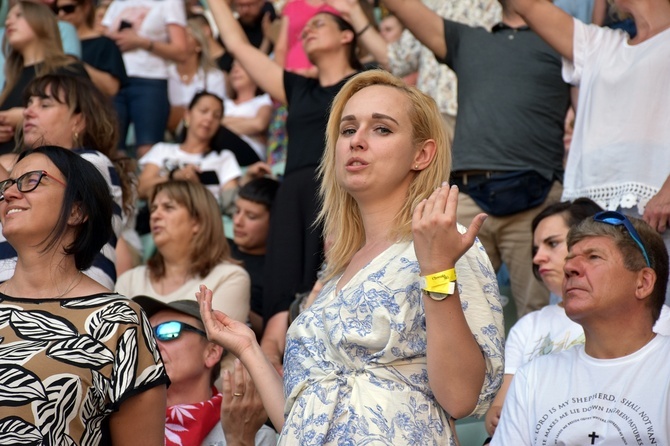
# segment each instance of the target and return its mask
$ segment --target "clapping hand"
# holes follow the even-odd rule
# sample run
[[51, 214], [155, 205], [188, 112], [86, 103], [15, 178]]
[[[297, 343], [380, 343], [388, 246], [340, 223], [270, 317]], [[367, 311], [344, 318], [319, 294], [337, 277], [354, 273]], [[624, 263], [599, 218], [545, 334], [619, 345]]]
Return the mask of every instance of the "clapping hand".
[[253, 444], [257, 432], [263, 425], [268, 418], [261, 399], [251, 378], [239, 360], [235, 360], [234, 370], [232, 374], [227, 370], [223, 372], [222, 387], [221, 424], [228, 444]]
[[487, 216], [483, 213], [476, 216], [465, 233], [460, 233], [457, 227], [456, 213], [458, 202], [458, 187], [444, 184], [435, 190], [429, 198], [419, 203], [413, 214], [412, 227], [415, 251], [421, 270], [421, 275], [433, 274], [454, 267], [456, 262], [472, 245]]

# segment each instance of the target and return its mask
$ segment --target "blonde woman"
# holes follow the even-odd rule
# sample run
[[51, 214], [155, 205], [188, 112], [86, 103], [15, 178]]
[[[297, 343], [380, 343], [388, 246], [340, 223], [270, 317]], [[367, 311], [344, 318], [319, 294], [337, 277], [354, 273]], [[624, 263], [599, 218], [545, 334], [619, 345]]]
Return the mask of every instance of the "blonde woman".
[[[211, 309], [211, 293], [203, 285], [198, 297], [209, 337], [237, 355], [251, 373], [275, 428], [282, 428], [279, 444], [303, 444], [316, 437], [324, 444], [335, 444], [344, 437], [354, 445], [364, 442], [405, 445], [410, 437], [416, 444], [453, 444], [455, 437], [449, 420], [485, 412], [502, 379], [503, 332], [501, 308], [494, 274], [485, 252], [475, 238], [486, 216], [481, 213], [467, 230], [456, 223], [457, 189], [443, 185], [449, 174], [450, 151], [435, 101], [384, 71], [371, 71], [353, 77], [335, 98], [327, 128], [326, 150], [320, 166], [322, 207], [320, 218], [332, 240], [324, 287], [314, 303], [295, 320], [288, 331], [284, 367], [284, 384], [256, 343], [252, 330]], [[452, 278], [440, 292], [421, 282], [444, 273]]]

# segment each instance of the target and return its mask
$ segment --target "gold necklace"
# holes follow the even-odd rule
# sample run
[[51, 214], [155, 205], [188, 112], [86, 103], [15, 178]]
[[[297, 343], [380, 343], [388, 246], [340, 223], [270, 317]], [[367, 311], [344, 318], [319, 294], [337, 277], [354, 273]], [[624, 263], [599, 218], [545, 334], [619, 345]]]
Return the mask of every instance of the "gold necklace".
[[83, 278], [83, 273], [79, 270], [78, 273], [73, 279], [68, 288], [61, 294], [55, 297], [57, 298], [61, 298], [63, 297], [71, 291], [77, 286], [78, 286], [81, 281]]

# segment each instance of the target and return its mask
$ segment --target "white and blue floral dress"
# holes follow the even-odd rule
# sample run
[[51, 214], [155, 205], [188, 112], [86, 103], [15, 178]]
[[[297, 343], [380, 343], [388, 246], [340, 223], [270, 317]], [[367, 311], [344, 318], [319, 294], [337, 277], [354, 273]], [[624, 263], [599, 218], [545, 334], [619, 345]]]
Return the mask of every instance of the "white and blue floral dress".
[[[426, 358], [426, 325], [419, 281], [419, 267], [412, 242], [400, 242], [391, 246], [362, 269], [337, 294], [336, 287], [339, 276], [328, 282], [312, 306], [298, 317], [288, 331], [284, 365], [284, 385], [286, 397], [286, 419], [279, 443], [287, 445], [455, 445], [455, 439], [448, 422], [449, 416], [434, 398], [428, 382]], [[502, 313], [495, 273], [481, 244], [477, 242], [456, 264], [461, 302], [468, 324], [486, 359], [486, 376], [474, 415], [484, 414], [501, 383], [503, 370], [504, 332]]]

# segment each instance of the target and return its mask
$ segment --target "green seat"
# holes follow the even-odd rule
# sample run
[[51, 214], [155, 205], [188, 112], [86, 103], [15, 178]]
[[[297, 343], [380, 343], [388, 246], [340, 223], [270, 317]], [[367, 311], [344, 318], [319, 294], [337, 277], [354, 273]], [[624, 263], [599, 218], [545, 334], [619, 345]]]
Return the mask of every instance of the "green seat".
[[484, 442], [488, 437], [488, 436], [484, 426], [484, 419], [467, 418], [456, 421], [456, 432], [461, 446], [482, 446]]

